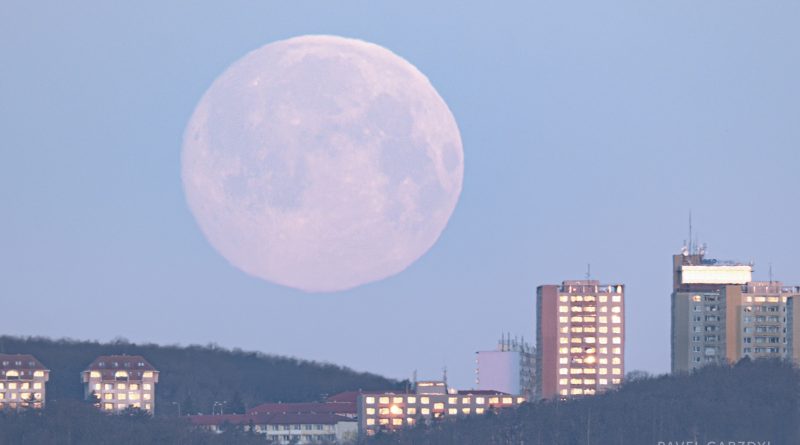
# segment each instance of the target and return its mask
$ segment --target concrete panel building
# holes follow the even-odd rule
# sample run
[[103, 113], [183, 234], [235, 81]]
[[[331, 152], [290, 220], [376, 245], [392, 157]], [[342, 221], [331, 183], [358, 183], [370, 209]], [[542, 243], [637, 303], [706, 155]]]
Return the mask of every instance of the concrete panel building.
[[568, 397], [592, 395], [614, 388], [621, 383], [625, 370], [624, 357], [625, 337], [624, 284], [603, 284], [595, 280], [564, 281], [561, 285], [544, 285], [537, 288], [536, 337], [536, 383], [535, 390], [537, 398]]
[[497, 345], [497, 349], [492, 351], [480, 351], [476, 353], [477, 375], [476, 383], [479, 390], [492, 390], [515, 395], [520, 395], [529, 399], [533, 398], [534, 380], [534, 349], [523, 340], [513, 339], [509, 336], [503, 336]]
[[39, 409], [44, 407], [46, 402], [46, 383], [49, 379], [49, 370], [33, 356], [28, 354], [0, 354], [0, 410], [30, 408]]
[[789, 344], [792, 337], [792, 327], [788, 325], [790, 313], [789, 303], [792, 298], [800, 294], [800, 287], [786, 286], [776, 281], [752, 281], [752, 265], [705, 258], [705, 251], [699, 249], [691, 253], [685, 249], [682, 253], [673, 257], [672, 330], [671, 338], [672, 346], [671, 359], [673, 372], [687, 372], [708, 364], [734, 363], [745, 357], [753, 359], [765, 358], [788, 359], [797, 356]]
[[420, 422], [428, 422], [434, 419], [453, 419], [466, 416], [483, 414], [490, 410], [494, 411], [500, 409], [514, 407], [526, 401], [524, 397], [492, 391], [468, 390], [460, 391], [449, 388], [444, 381], [426, 381], [416, 383], [414, 392], [410, 393], [385, 392], [381, 393], [364, 393], [359, 396], [358, 405], [359, 433], [370, 437], [380, 431], [393, 431], [412, 426]]

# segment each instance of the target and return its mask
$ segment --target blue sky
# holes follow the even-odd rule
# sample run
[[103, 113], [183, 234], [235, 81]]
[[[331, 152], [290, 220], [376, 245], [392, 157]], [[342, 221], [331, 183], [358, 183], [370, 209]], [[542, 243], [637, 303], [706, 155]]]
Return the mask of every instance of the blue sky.
[[[798, 223], [800, 188], [800, 3], [792, 1], [548, 2], [187, 2], [63, 2], [7, 1], [0, 15], [0, 282], [5, 334], [181, 343], [210, 343], [333, 362], [397, 377], [438, 377], [445, 365], [453, 384], [468, 388], [474, 381], [474, 351], [492, 348], [502, 331], [534, 339], [535, 286], [584, 276], [588, 262], [598, 280], [627, 283], [627, 368], [662, 373], [669, 369], [670, 254], [677, 253], [686, 237], [688, 212], [693, 210], [697, 231], [714, 257], [756, 261], [756, 277], [765, 279], [771, 262], [777, 279], [800, 284]], [[265, 43], [304, 34], [333, 34], [373, 41], [404, 57], [426, 74], [450, 107], [461, 129], [465, 153], [464, 192], [445, 232], [428, 254], [401, 274], [381, 282], [334, 294], [307, 294], [251, 278], [228, 264], [204, 239], [186, 205], [179, 176], [182, 132], [200, 95], [230, 63]]]

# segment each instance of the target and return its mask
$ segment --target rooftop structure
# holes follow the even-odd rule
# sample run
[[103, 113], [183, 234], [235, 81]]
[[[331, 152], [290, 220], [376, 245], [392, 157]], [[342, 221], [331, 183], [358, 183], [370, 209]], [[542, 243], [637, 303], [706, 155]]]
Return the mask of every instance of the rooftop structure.
[[476, 382], [479, 390], [493, 390], [516, 395], [521, 395], [529, 399], [533, 397], [534, 381], [534, 349], [522, 339], [513, 339], [504, 335], [498, 343], [496, 350], [490, 351], [480, 351], [476, 353], [477, 375]]
[[264, 435], [268, 443], [286, 445], [290, 444], [335, 443], [350, 443], [357, 438], [357, 422], [354, 418], [327, 413], [273, 413], [269, 414], [219, 415], [204, 415], [188, 416], [190, 423], [213, 432], [222, 433], [226, 428], [235, 426], [254, 433]]

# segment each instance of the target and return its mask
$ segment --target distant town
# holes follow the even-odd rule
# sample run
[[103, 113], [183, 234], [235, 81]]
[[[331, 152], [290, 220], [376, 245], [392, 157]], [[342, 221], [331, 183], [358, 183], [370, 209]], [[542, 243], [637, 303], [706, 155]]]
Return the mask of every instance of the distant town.
[[[476, 388], [458, 389], [448, 386], [446, 370], [439, 380], [413, 378], [405, 390], [353, 390], [302, 403], [281, 403], [267, 400], [236, 415], [225, 410], [222, 401], [207, 413], [183, 412], [177, 402], [177, 414], [199, 429], [219, 434], [232, 427], [262, 435], [274, 444], [349, 443], [384, 432], [391, 432], [423, 423], [513, 409], [528, 401], [590, 397], [619, 387], [625, 380], [625, 284], [606, 284], [587, 278], [538, 286], [536, 293], [536, 326], [535, 347], [520, 337], [503, 334], [494, 350], [476, 352]], [[746, 359], [777, 359], [799, 363], [798, 325], [800, 286], [787, 286], [779, 281], [753, 281], [753, 265], [707, 258], [705, 247], [690, 244], [672, 257], [671, 360], [673, 374], [687, 373], [710, 364], [723, 365]], [[142, 355], [99, 355], [77, 376], [84, 385], [84, 398], [102, 412], [111, 414], [138, 413], [153, 416], [160, 371]], [[0, 354], [0, 408], [8, 413], [45, 408], [50, 369], [31, 354]]]

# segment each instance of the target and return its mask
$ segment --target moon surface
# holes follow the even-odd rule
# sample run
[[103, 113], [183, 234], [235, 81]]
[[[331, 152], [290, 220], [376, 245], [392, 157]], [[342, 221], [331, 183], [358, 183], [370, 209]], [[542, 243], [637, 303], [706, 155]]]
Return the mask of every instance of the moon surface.
[[241, 58], [220, 75], [200, 100], [185, 130], [182, 154], [182, 177], [188, 204], [206, 238], [230, 263], [247, 273], [275, 283], [312, 292], [327, 292], [347, 289], [398, 274], [419, 258], [436, 242], [452, 214], [461, 191], [463, 176], [463, 146], [454, 116], [426, 77], [410, 63], [381, 46], [358, 40], [332, 36], [302, 36], [265, 45]]

